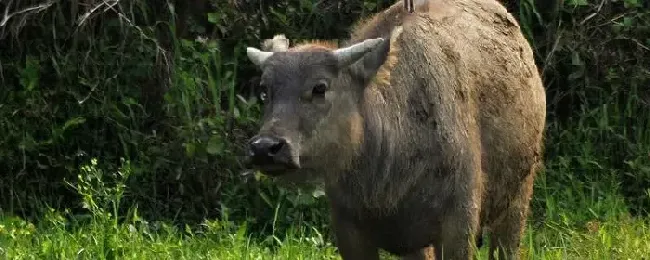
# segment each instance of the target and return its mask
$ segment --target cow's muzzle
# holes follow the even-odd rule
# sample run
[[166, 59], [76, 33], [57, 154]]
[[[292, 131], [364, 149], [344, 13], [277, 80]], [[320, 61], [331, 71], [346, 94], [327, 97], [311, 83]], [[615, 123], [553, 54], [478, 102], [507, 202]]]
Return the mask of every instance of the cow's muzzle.
[[273, 175], [279, 175], [290, 170], [300, 169], [300, 164], [297, 156], [294, 155], [294, 147], [286, 139], [270, 135], [257, 135], [249, 140], [249, 148], [248, 150], [249, 162], [266, 174]]

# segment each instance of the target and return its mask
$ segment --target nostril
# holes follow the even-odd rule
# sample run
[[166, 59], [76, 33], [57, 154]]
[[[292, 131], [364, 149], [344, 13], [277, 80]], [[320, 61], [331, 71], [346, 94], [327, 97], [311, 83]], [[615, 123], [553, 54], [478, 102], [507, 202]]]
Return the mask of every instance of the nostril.
[[263, 136], [254, 139], [250, 142], [249, 147], [249, 156], [253, 157], [257, 156], [266, 157], [272, 157], [279, 153], [286, 143], [285, 139], [266, 136]]
[[270, 155], [274, 155], [278, 153], [286, 143], [286, 141], [282, 140], [278, 140], [276, 143], [272, 144], [269, 150]]

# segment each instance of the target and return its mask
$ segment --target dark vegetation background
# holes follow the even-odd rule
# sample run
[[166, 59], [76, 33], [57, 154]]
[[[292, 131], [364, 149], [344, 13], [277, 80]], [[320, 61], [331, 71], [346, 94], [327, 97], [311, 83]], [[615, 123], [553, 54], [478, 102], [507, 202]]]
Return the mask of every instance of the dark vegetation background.
[[[120, 1], [80, 0], [1, 0], [0, 5], [0, 213], [36, 219], [51, 208], [66, 211], [68, 217], [81, 218], [98, 205], [119, 204], [117, 215], [130, 215], [136, 209], [140, 217], [149, 221], [172, 220], [179, 224], [196, 224], [207, 218], [244, 222], [256, 232], [276, 231], [296, 223], [312, 223], [317, 228], [324, 228], [327, 218], [324, 200], [315, 198], [312, 193], [276, 186], [264, 177], [246, 178], [239, 175], [245, 169], [241, 159], [243, 143], [256, 130], [259, 113], [255, 91], [257, 71], [245, 56], [245, 46], [259, 46], [262, 39], [284, 32], [290, 39], [311, 38], [329, 39], [346, 37], [350, 25], [359, 18], [384, 9], [395, 1], [296, 0], [284, 1], [236, 0], [124, 0]], [[613, 192], [624, 197], [627, 208], [634, 214], [646, 214], [650, 209], [650, 83], [650, 5], [645, 0], [582, 0], [548, 1], [520, 0], [506, 3], [534, 47], [538, 64], [543, 75], [548, 95], [548, 128], [546, 144], [546, 168], [536, 183], [533, 219], [554, 218], [586, 201], [605, 200]], [[608, 213], [608, 208], [587, 208], [584, 222]]]

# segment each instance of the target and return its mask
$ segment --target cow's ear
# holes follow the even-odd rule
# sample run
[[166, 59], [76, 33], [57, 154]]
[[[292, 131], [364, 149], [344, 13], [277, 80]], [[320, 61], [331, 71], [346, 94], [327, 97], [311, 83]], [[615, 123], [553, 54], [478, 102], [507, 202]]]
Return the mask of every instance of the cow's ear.
[[365, 81], [370, 81], [376, 74], [379, 69], [386, 61], [390, 51], [390, 40], [382, 38], [378, 38], [374, 39], [369, 39], [351, 46], [334, 51], [339, 61], [339, 67], [342, 68], [350, 66], [352, 72], [361, 78]]
[[363, 58], [365, 61], [367, 54], [374, 52], [385, 40], [382, 38], [377, 38], [375, 39], [368, 39], [350, 46], [342, 48], [332, 51], [338, 62], [338, 66], [341, 68], [347, 67], [359, 61]]
[[388, 57], [390, 50], [391, 45], [389, 40], [383, 40], [378, 44], [370, 51], [365, 54], [362, 59], [354, 64], [355, 68], [354, 68], [366, 82], [370, 81], [376, 74], [379, 69], [386, 61]]
[[390, 38], [385, 40], [381, 37], [382, 40], [376, 44], [376, 45], [363, 55], [363, 59], [359, 60], [352, 65], [352, 71], [360, 77], [366, 82], [370, 82], [377, 73], [379, 69], [387, 60], [389, 56], [391, 50], [391, 46], [402, 33], [402, 27], [398, 26], [393, 29], [390, 34]]

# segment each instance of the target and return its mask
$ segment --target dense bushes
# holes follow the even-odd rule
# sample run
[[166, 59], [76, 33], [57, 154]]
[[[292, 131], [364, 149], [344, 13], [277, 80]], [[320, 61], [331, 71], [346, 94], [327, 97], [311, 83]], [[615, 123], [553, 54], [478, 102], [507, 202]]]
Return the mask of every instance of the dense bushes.
[[[297, 219], [311, 219], [318, 223], [327, 216], [320, 211], [323, 201], [306, 194], [291, 192], [267, 184], [265, 179], [246, 183], [239, 173], [245, 168], [240, 159], [242, 143], [255, 129], [257, 115], [255, 68], [246, 60], [243, 49], [277, 33], [285, 33], [290, 38], [344, 38], [349, 25], [358, 18], [388, 6], [393, 1], [280, 1], [273, 3], [258, 1], [179, 1], [177, 5], [165, 5], [158, 1], [131, 0], [114, 4], [92, 1], [55, 1], [38, 9], [21, 12], [39, 1], [0, 4], [0, 9], [15, 13], [0, 29], [0, 200], [0, 211], [30, 216], [49, 206], [84, 212], [78, 192], [65, 183], [76, 183], [82, 167], [96, 158], [105, 183], [112, 183], [127, 161], [129, 175], [122, 205], [137, 205], [144, 218], [171, 218], [186, 222], [227, 215], [231, 218], [250, 221], [252, 225], [267, 225], [277, 216], [283, 217], [280, 222], [289, 223]], [[568, 187], [595, 187], [619, 183], [633, 209], [649, 209], [650, 163], [650, 138], [647, 107], [649, 78], [650, 12], [636, 1], [565, 1], [560, 10], [536, 10], [532, 1], [523, 1], [514, 9], [533, 45], [548, 88], [549, 128], [547, 143], [547, 174], [537, 189], [541, 193], [561, 192]], [[544, 197], [535, 199], [536, 208], [549, 206]]]
[[650, 66], [650, 11], [647, 1], [598, 1], [592, 4], [585, 1], [568, 1], [561, 13], [561, 24], [550, 40], [548, 50], [539, 57], [543, 62], [548, 94], [550, 123], [549, 128], [550, 133], [547, 143], [547, 159], [566, 164], [572, 171], [550, 176], [561, 187], [570, 187], [576, 183], [605, 183], [614, 175], [612, 182], [621, 186], [620, 190], [626, 197], [630, 208], [635, 212], [650, 210], [650, 134], [649, 130]]
[[[242, 55], [243, 45], [257, 45], [261, 38], [281, 30], [289, 36], [344, 36], [346, 28], [360, 12], [373, 8], [374, 4], [357, 2], [331, 1], [316, 7], [307, 1], [278, 3], [259, 7], [260, 3], [215, 1], [209, 6], [206, 1], [178, 2], [179, 9], [152, 1], [123, 1], [114, 5], [101, 2], [88, 4], [72, 1], [58, 1], [30, 10], [38, 2], [0, 6], [13, 14], [4, 26], [0, 43], [2, 65], [0, 103], [0, 172], [0, 210], [28, 216], [39, 213], [44, 207], [71, 208], [77, 213], [83, 213], [80, 197], [67, 183], [75, 184], [82, 166], [97, 158], [96, 167], [104, 171], [102, 182], [111, 183], [123, 160], [129, 161], [131, 173], [122, 205], [137, 205], [145, 218], [173, 218], [185, 222], [220, 216], [227, 208], [230, 217], [242, 219], [247, 215], [273, 217], [276, 204], [284, 190], [265, 186], [258, 182], [244, 183], [238, 173], [244, 169], [240, 162], [242, 143], [256, 126], [255, 120], [259, 112], [250, 86], [255, 85], [252, 68]], [[298, 206], [314, 199], [309, 195], [296, 195], [290, 198]], [[340, 9], [349, 13], [338, 18], [333, 16]], [[264, 217], [252, 222], [268, 223]], [[298, 213], [299, 207], [285, 209]], [[289, 218], [300, 216], [291, 212]]]
[[[234, 97], [234, 64], [221, 56], [232, 56], [231, 51], [222, 49], [216, 43], [177, 39], [169, 36], [174, 27], [173, 20], [146, 20], [151, 17], [171, 17], [165, 8], [154, 15], [145, 15], [152, 9], [142, 1], [119, 4], [108, 10], [98, 2], [96, 6], [86, 6], [61, 0], [40, 13], [28, 15], [26, 26], [19, 27], [19, 20], [10, 20], [7, 30], [16, 28], [2, 40], [2, 98], [0, 110], [2, 138], [2, 210], [26, 214], [40, 208], [42, 202], [54, 207], [78, 207], [78, 196], [64, 185], [65, 180], [74, 182], [80, 165], [98, 157], [100, 168], [112, 173], [119, 167], [121, 158], [131, 160], [134, 173], [129, 180], [128, 199], [152, 216], [172, 217], [181, 212], [181, 218], [198, 217], [217, 208], [221, 183], [231, 183], [237, 167], [237, 140], [243, 137], [254, 116], [249, 114], [249, 106]], [[95, 7], [100, 7], [82, 23], [75, 20]]]

